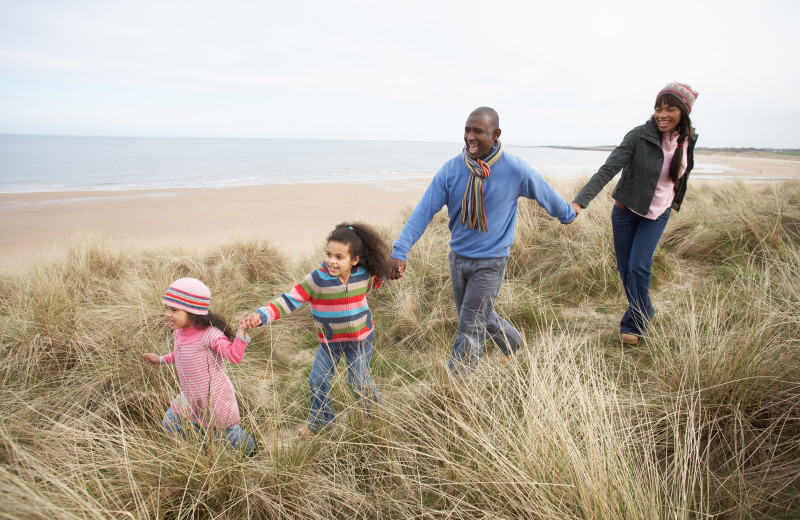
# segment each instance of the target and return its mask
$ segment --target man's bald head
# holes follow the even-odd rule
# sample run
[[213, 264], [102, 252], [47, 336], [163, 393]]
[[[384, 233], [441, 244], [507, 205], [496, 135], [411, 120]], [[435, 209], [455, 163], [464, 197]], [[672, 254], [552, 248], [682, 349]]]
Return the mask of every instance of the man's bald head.
[[494, 130], [499, 128], [499, 117], [497, 113], [493, 108], [487, 107], [479, 107], [473, 111], [470, 115], [470, 117], [475, 116], [483, 117], [487, 119], [491, 126], [493, 131]]

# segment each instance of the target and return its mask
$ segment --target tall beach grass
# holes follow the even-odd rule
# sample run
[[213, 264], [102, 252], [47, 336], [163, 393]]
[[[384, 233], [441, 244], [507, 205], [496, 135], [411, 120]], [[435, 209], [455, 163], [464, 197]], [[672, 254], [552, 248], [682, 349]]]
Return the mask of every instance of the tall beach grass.
[[[793, 518], [800, 507], [800, 184], [768, 185], [694, 186], [681, 212], [672, 217], [655, 259], [653, 299], [658, 312], [645, 341], [633, 348], [620, 345], [616, 326], [624, 307], [611, 244], [609, 191], [605, 191], [571, 226], [560, 225], [533, 203], [521, 200], [517, 236], [497, 309], [524, 333], [527, 345], [512, 364], [499, 364], [497, 348], [488, 344], [480, 368], [470, 377], [454, 380], [444, 367], [457, 322], [450, 290], [446, 220], [438, 216], [412, 252], [406, 276], [371, 295], [377, 335], [371, 370], [385, 400], [370, 422], [363, 421], [340, 366], [332, 391], [341, 426], [306, 441], [292, 435], [309, 414], [308, 375], [316, 345], [307, 308], [256, 332], [241, 365], [227, 366], [242, 409], [243, 427], [255, 437], [262, 450], [248, 459], [207, 438], [174, 442], [161, 428], [161, 417], [179, 388], [173, 369], [144, 364], [142, 352], [168, 352], [172, 345], [159, 300], [169, 282], [181, 276], [196, 276], [212, 287], [214, 311], [236, 320], [284, 291], [318, 263], [318, 258], [287, 259], [267, 242], [233, 241], [210, 253], [174, 250], [117, 251], [95, 236], [78, 241], [58, 259], [0, 279], [0, 518], [461, 518], [614, 519]], [[398, 233], [400, 224], [384, 231], [387, 242]]]

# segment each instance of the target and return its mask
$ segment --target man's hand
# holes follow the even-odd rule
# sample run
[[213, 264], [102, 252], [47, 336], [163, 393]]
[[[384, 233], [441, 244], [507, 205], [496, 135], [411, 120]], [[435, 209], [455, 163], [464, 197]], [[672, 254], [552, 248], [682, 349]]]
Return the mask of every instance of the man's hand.
[[403, 273], [407, 262], [391, 257], [388, 260], [388, 267], [387, 278], [390, 280], [396, 280], [403, 277]]
[[574, 202], [572, 202], [571, 205], [576, 214], [576, 216], [580, 214], [581, 210], [583, 209], [578, 203]]

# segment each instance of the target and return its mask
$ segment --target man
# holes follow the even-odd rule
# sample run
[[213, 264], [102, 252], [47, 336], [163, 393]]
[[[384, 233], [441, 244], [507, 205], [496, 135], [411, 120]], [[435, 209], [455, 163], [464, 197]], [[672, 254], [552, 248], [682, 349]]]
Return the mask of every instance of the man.
[[451, 236], [449, 256], [452, 288], [459, 319], [457, 335], [452, 346], [448, 366], [454, 375], [468, 374], [475, 370], [481, 357], [487, 333], [507, 359], [511, 359], [523, 341], [522, 336], [514, 327], [495, 313], [494, 303], [503, 281], [509, 251], [514, 239], [518, 197], [524, 197], [535, 200], [552, 216], [567, 225], [576, 217], [574, 210], [529, 164], [501, 149], [498, 113], [491, 108], [481, 107], [469, 114], [464, 131], [465, 147], [462, 154], [448, 161], [437, 173], [395, 242], [389, 263], [391, 280], [402, 277], [409, 251], [424, 232], [433, 217], [443, 206], [447, 206]]

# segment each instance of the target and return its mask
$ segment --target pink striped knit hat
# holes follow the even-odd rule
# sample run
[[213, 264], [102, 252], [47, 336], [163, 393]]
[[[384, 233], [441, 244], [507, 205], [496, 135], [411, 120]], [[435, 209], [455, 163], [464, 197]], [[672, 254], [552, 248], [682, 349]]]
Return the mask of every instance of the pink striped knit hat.
[[663, 94], [671, 94], [677, 98], [681, 103], [687, 114], [691, 112], [693, 104], [698, 96], [698, 92], [693, 90], [689, 85], [677, 82], [672, 82], [665, 86], [659, 93], [656, 99]]
[[172, 282], [162, 298], [162, 303], [167, 306], [183, 310], [189, 313], [197, 315], [207, 315], [209, 311], [210, 299], [210, 291], [207, 286], [197, 279], [193, 278], [182, 278]]

